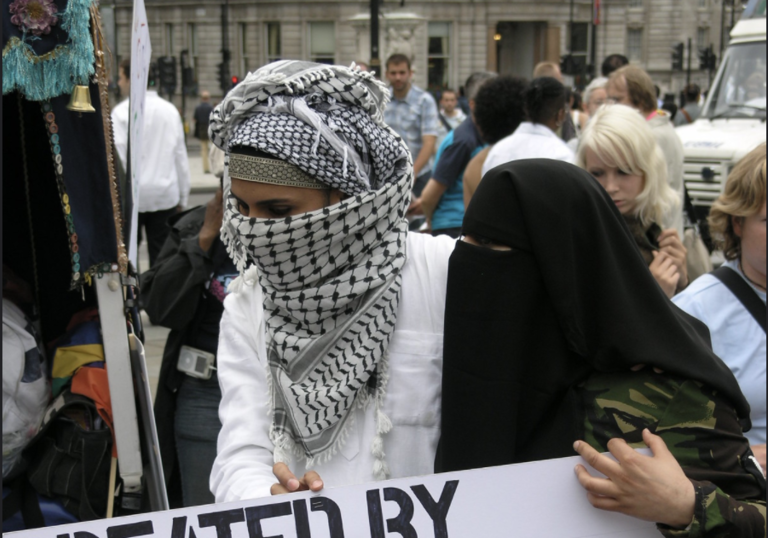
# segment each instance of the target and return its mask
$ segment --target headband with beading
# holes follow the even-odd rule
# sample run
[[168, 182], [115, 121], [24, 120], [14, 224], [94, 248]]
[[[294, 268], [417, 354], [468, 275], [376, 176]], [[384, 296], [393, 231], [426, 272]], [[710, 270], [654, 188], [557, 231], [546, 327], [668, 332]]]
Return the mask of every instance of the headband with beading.
[[284, 186], [314, 189], [325, 189], [329, 187], [292, 164], [279, 160], [242, 154], [233, 151], [229, 158], [229, 176], [234, 179]]

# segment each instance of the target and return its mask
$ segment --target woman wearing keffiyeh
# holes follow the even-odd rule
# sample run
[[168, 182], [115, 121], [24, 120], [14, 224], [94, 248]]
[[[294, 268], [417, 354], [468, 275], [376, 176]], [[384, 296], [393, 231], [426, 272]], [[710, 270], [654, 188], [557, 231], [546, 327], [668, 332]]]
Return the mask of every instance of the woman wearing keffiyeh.
[[412, 159], [404, 142], [383, 123], [382, 111], [388, 98], [385, 86], [359, 69], [283, 60], [258, 69], [231, 91], [211, 115], [210, 139], [227, 153], [225, 174], [231, 179], [221, 236], [241, 274], [225, 303], [217, 361], [222, 394], [220, 413], [222, 428], [210, 485], [219, 503], [329, 485], [337, 486], [432, 472], [439, 427], [442, 333], [447, 263], [454, 241], [408, 233], [405, 217], [412, 180]]

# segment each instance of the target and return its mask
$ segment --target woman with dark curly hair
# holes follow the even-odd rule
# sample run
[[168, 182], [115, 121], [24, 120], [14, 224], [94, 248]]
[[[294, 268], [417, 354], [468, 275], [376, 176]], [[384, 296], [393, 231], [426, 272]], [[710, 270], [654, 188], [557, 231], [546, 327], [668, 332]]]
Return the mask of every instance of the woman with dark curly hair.
[[500, 141], [492, 148], [482, 168], [482, 176], [489, 170], [504, 163], [520, 159], [543, 158], [559, 160], [573, 163], [575, 159], [574, 153], [556, 133], [565, 120], [567, 113], [567, 89], [556, 79], [549, 77], [541, 77], [533, 80], [524, 93], [524, 99], [527, 121], [521, 123], [514, 133]]
[[741, 160], [729, 175], [723, 192], [711, 208], [709, 219], [710, 230], [727, 260], [723, 265], [730, 275], [737, 275], [748, 299], [752, 298], [762, 316], [760, 321], [754, 318], [747, 308], [718, 276], [723, 270], [701, 276], [673, 300], [677, 306], [704, 322], [710, 329], [713, 349], [733, 371], [751, 407], [752, 430], [745, 434], [764, 470], [766, 466], [766, 320], [765, 316], [766, 290], [766, 145], [764, 142]]

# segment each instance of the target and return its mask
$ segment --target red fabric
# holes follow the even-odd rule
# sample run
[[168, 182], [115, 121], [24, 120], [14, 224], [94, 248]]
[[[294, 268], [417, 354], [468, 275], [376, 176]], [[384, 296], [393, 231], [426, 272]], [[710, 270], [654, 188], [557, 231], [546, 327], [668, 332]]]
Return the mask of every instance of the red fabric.
[[99, 316], [98, 307], [92, 307], [94, 308], [85, 309], [78, 312], [73, 315], [67, 327], [65, 332], [69, 332], [75, 327], [80, 324], [89, 321], [98, 320]]
[[72, 378], [72, 382], [71, 389], [72, 393], [81, 395], [93, 400], [99, 414], [111, 430], [113, 441], [112, 456], [116, 458], [117, 454], [113, 423], [110, 393], [106, 368], [93, 368], [85, 366], [78, 369]]

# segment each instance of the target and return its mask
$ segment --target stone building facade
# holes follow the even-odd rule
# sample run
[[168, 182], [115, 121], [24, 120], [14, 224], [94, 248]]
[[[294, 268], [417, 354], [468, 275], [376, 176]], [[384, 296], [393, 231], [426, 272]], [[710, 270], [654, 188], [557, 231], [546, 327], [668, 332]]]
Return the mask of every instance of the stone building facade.
[[[413, 58], [416, 85], [436, 90], [441, 87], [458, 88], [473, 71], [486, 70], [529, 76], [536, 62], [544, 60], [557, 61], [569, 51], [571, 19], [573, 23], [573, 53], [589, 63], [594, 43], [597, 71], [605, 55], [621, 52], [649, 72], [663, 92], [677, 93], [685, 84], [685, 72], [671, 72], [671, 45], [693, 39], [692, 81], [707, 87], [707, 73], [700, 71], [696, 48], [711, 45], [719, 52], [723, 13], [726, 33], [730, 25], [731, 0], [511, 0], [387, 0], [380, 3], [380, 48], [382, 61], [392, 52], [404, 52]], [[179, 56], [186, 49], [193, 65], [198, 89], [210, 91], [215, 101], [221, 97], [216, 66], [222, 62], [222, 9], [228, 9], [227, 46], [231, 53], [231, 74], [243, 78], [246, 73], [274, 59], [307, 59], [344, 64], [370, 60], [370, 3], [346, 0], [227, 0], [228, 4], [205, 0], [146, 0], [153, 59], [165, 55]], [[116, 61], [130, 53], [131, 0], [104, 0], [101, 9], [113, 9], [113, 29], [108, 28]], [[179, 82], [173, 102], [181, 104], [181, 90]], [[593, 4], [600, 3], [597, 19], [593, 25]], [[186, 116], [197, 99], [187, 98]]]

